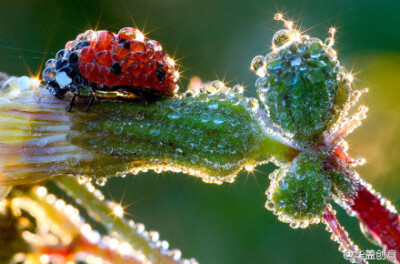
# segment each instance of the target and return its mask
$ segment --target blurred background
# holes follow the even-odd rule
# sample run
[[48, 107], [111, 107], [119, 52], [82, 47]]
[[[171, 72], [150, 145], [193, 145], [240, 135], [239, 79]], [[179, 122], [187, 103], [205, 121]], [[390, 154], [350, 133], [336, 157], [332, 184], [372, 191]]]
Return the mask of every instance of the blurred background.
[[[249, 70], [250, 61], [256, 54], [267, 54], [273, 33], [282, 27], [281, 23], [272, 20], [276, 12], [283, 12], [286, 18], [294, 20], [297, 27], [313, 36], [325, 39], [330, 26], [337, 27], [336, 44], [341, 61], [356, 77], [355, 87], [370, 87], [370, 92], [361, 101], [370, 107], [369, 118], [348, 138], [352, 156], [364, 156], [368, 163], [358, 170], [362, 176], [400, 208], [400, 3], [396, 0], [377, 1], [345, 0], [306, 0], [302, 1], [266, 0], [107, 0], [90, 1], [86, 0], [0, 0], [0, 70], [15, 75], [38, 75], [45, 59], [52, 57], [69, 40], [74, 39], [77, 34], [91, 28], [104, 29], [116, 31], [125, 26], [136, 26], [144, 31], [152, 39], [158, 40], [163, 46], [178, 62], [182, 77], [181, 88], [185, 88], [191, 76], [197, 75], [206, 81], [218, 79], [232, 85], [239, 83], [245, 85], [248, 95], [256, 96], [254, 84], [256, 77]], [[107, 195], [127, 206], [126, 212], [136, 221], [145, 223], [147, 229], [160, 231], [161, 239], [169, 240], [171, 246], [181, 249], [184, 257], [194, 257], [201, 263], [221, 264], [262, 263], [347, 263], [337, 250], [337, 244], [332, 242], [322, 226], [312, 226], [305, 230], [291, 230], [288, 225], [279, 222], [273, 214], [264, 208], [265, 198], [264, 193], [269, 183], [267, 176], [275, 168], [271, 164], [257, 168], [259, 172], [252, 174], [242, 173], [234, 184], [210, 185], [185, 175], [168, 173], [161, 174], [149, 173], [123, 179], [113, 179], [102, 189]], [[361, 249], [378, 249], [365, 239], [359, 229], [357, 220], [346, 215], [341, 209], [337, 208], [339, 218]]]

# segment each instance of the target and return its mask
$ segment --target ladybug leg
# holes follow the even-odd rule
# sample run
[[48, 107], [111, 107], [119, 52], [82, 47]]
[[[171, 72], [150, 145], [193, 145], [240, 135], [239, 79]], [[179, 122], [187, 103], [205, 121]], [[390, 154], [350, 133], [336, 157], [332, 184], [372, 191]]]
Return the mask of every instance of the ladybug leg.
[[74, 93], [73, 98], [72, 98], [70, 103], [69, 106], [68, 110], [66, 111], [71, 112], [73, 106], [76, 98], [77, 97], [77, 93]]
[[90, 107], [92, 106], [95, 98], [95, 94], [93, 91], [90, 96], [88, 106], [87, 104], [86, 112], [88, 112]]

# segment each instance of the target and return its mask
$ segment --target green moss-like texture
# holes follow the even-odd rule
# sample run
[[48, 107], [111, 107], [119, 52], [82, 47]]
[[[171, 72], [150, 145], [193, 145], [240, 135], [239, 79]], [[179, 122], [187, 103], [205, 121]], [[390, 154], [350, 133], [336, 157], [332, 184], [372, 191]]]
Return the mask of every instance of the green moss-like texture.
[[269, 196], [269, 200], [266, 205], [270, 204], [272, 210], [281, 215], [282, 220], [288, 222], [308, 222], [314, 218], [320, 218], [329, 200], [329, 191], [332, 186], [327, 174], [324, 171], [322, 161], [316, 156], [309, 153], [303, 152], [293, 161], [289, 168], [278, 169], [272, 176], [272, 181], [270, 187], [267, 192]]
[[273, 40], [275, 50], [265, 56], [262, 66], [257, 60], [253, 62], [253, 69], [260, 77], [257, 82], [259, 95], [268, 110], [271, 120], [285, 131], [292, 135], [294, 139], [299, 145], [307, 147], [317, 144], [321, 139], [322, 132], [327, 129], [338, 117], [349, 96], [351, 79], [340, 64], [336, 57], [336, 51], [327, 43], [323, 43], [320, 39], [303, 36], [295, 30], [283, 29], [276, 33]]

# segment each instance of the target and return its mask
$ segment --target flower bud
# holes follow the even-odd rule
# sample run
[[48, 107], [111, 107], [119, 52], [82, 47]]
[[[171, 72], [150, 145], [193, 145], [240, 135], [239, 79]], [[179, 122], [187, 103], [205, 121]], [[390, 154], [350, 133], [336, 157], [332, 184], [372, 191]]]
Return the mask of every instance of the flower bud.
[[316, 223], [322, 215], [324, 209], [328, 203], [329, 197], [329, 192], [332, 186], [330, 181], [323, 169], [323, 162], [316, 156], [309, 153], [303, 152], [295, 158], [289, 167], [279, 169], [270, 175], [272, 181], [267, 192], [268, 200], [266, 204], [266, 208], [279, 215], [281, 221], [290, 223], [293, 228], [301, 227], [304, 228], [310, 223]]
[[188, 92], [176, 98], [170, 98], [154, 102], [114, 101], [101, 96], [86, 113], [88, 98], [82, 95], [77, 96], [72, 112], [67, 112], [71, 99], [68, 93], [63, 99], [55, 98], [46, 89], [34, 84], [28, 77], [22, 77], [14, 82], [10, 81], [0, 92], [0, 187], [8, 185], [23, 184], [59, 175], [84, 176], [103, 184], [108, 177], [116, 175], [136, 174], [146, 170], [183, 172], [198, 177], [207, 182], [214, 183], [231, 182], [243, 168], [267, 162], [274, 156], [277, 159], [289, 159], [294, 155], [294, 150], [275, 140], [265, 129], [260, 119], [257, 115], [258, 103], [256, 99], [243, 96], [242, 89], [232, 89], [224, 86], [222, 82], [213, 82], [209, 85]]
[[[260, 68], [251, 67], [260, 77], [256, 83], [259, 96], [268, 111], [271, 121], [285, 132], [286, 136], [293, 138], [296, 143], [304, 147], [309, 147], [316, 144], [320, 141], [323, 131], [327, 130], [338, 118], [345, 104], [349, 99], [351, 77], [340, 64], [336, 57], [336, 51], [332, 48], [333, 42], [333, 36], [325, 43], [318, 39], [302, 35], [295, 29], [290, 28], [278, 31], [273, 38], [273, 51], [265, 56], [265, 64], [262, 68], [266, 72], [261, 72]], [[258, 56], [256, 62], [262, 61]]]

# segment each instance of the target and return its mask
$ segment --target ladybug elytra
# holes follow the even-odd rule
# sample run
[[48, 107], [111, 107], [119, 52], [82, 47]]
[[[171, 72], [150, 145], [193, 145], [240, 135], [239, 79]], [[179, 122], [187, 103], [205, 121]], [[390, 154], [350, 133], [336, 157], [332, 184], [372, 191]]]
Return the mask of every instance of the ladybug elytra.
[[103, 92], [108, 94], [114, 92], [120, 96], [128, 98], [132, 97], [151, 96], [163, 96], [170, 97], [175, 95], [178, 89], [177, 82], [180, 74], [174, 69], [174, 61], [162, 49], [161, 45], [156, 40], [148, 40], [138, 29], [127, 27], [121, 29], [118, 34], [104, 30], [98, 31], [89, 30], [78, 35], [76, 39], [67, 43], [64, 49], [59, 51], [54, 59], [46, 61], [46, 67], [43, 72], [43, 78], [51, 94], [59, 98], [63, 98], [67, 92], [73, 93], [74, 97], [84, 92], [93, 94], [95, 91], [97, 96]]

